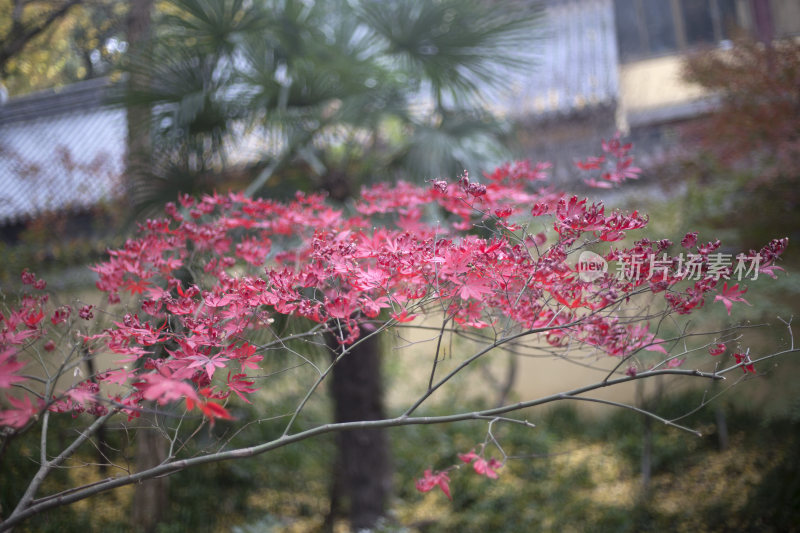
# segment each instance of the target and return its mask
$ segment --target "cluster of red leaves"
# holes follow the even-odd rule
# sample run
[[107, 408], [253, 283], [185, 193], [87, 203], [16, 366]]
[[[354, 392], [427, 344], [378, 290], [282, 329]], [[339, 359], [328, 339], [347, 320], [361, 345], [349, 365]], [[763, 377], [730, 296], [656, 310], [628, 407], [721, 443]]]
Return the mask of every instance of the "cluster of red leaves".
[[[643, 264], [640, 276], [628, 280], [609, 273], [591, 282], [583, 281], [567, 257], [587, 241], [617, 242], [648, 223], [639, 213], [606, 212], [603, 205], [538, 187], [547, 166], [518, 163], [498, 168], [483, 185], [464, 176], [454, 184], [439, 179], [422, 187], [404, 182], [366, 187], [352, 215], [327, 204], [323, 196], [299, 194], [290, 202], [248, 198], [240, 194], [213, 194], [197, 199], [184, 195], [166, 207], [167, 218], [142, 223], [140, 235], [93, 268], [110, 304], [133, 298], [137, 309], [101, 332], [81, 338], [88, 354], [116, 354], [116, 366], [73, 386], [58, 397], [21, 400], [6, 394], [10, 408], [0, 412], [0, 425], [22, 427], [41, 409], [101, 414], [110, 406], [136, 417], [143, 400], [166, 404], [182, 401], [211, 419], [231, 417], [222, 403], [233, 393], [244, 401], [257, 390], [246, 372], [258, 368], [260, 347], [248, 344], [248, 330], [269, 327], [274, 315], [305, 318], [321, 325], [346, 346], [357, 340], [364, 328], [410, 321], [429, 308], [444, 309], [448, 318], [463, 328], [487, 328], [502, 319], [526, 329], [541, 328], [541, 338], [555, 347], [571, 342], [592, 346], [612, 356], [626, 356], [641, 349], [664, 351], [646, 324], [634, 324], [603, 311], [639, 292], [663, 293], [667, 306], [677, 313], [688, 313], [703, 305], [706, 294], [715, 291], [720, 277], [703, 277], [688, 285], [678, 257], [667, 254], [671, 241], [640, 239], [628, 248], [612, 248], [604, 258], [624, 264], [637, 254], [662, 254], [661, 270], [654, 277]], [[43, 297], [28, 296], [18, 310], [0, 318], [0, 388], [7, 389], [26, 379], [16, 355], [46, 336]], [[615, 183], [635, 175], [626, 145], [613, 138], [603, 149], [621, 161], [606, 181]], [[786, 239], [775, 241], [760, 251], [762, 268], [769, 268], [786, 246]], [[718, 242], [697, 246], [699, 273], [706, 273]], [[54, 310], [50, 321], [57, 329], [70, 327], [70, 308]], [[740, 300], [738, 286], [725, 287], [717, 297], [727, 306]], [[103, 383], [126, 387], [127, 392], [102, 395]], [[26, 272], [22, 280], [37, 290], [45, 287]], [[77, 312], [80, 319], [92, 320], [93, 309], [87, 305]], [[493, 474], [495, 466], [475, 461], [472, 466]], [[426, 481], [445, 488], [446, 476]], [[697, 239], [686, 237], [683, 245], [694, 247]]]
[[576, 161], [575, 166], [582, 171], [591, 171], [600, 170], [600, 175], [583, 180], [589, 187], [609, 189], [630, 179], [638, 179], [641, 169], [633, 164], [634, 160], [630, 153], [632, 147], [631, 143], [622, 144], [619, 133], [612, 140], [602, 142], [603, 155], [590, 157], [584, 161]]
[[[415, 484], [417, 490], [424, 493], [432, 490], [438, 486], [447, 497], [448, 499], [452, 499], [452, 497], [449, 485], [450, 479], [447, 471], [459, 467], [455, 465], [441, 471], [433, 471], [430, 469], [425, 470], [422, 478], [418, 479]], [[464, 463], [471, 464], [475, 473], [494, 479], [498, 478], [498, 474], [497, 470], [503, 466], [503, 463], [494, 458], [487, 460], [481, 455], [472, 450], [468, 453], [464, 454], [459, 454], [459, 459]]]

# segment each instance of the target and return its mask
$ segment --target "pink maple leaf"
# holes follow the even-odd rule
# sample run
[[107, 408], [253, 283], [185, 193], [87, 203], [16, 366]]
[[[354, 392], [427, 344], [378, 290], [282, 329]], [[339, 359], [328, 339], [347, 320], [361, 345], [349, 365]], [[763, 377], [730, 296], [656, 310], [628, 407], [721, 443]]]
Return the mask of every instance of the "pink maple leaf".
[[227, 385], [232, 390], [243, 400], [248, 403], [253, 403], [242, 394], [243, 393], [251, 394], [255, 392], [259, 389], [252, 387], [254, 381], [244, 379], [248, 376], [245, 374], [236, 374], [231, 377], [231, 373], [229, 371], [227, 379]]
[[726, 345], [722, 343], [718, 343], [712, 345], [708, 347], [708, 351], [711, 356], [716, 356], [720, 355], [725, 352], [726, 348]]
[[584, 182], [588, 187], [607, 189], [613, 188], [613, 184], [608, 181], [599, 181], [594, 178], [589, 179], [585, 179]]
[[493, 458], [488, 461], [482, 458], [478, 458], [473, 464], [473, 468], [477, 474], [488, 476], [488, 478], [495, 479], [498, 477], [496, 470], [502, 466], [502, 463]]
[[730, 287], [727, 286], [727, 282], [725, 282], [721, 291], [720, 294], [716, 295], [714, 301], [720, 301], [724, 304], [729, 315], [730, 315], [733, 302], [742, 302], [748, 305], [751, 305], [742, 296], [747, 290], [747, 288], [739, 289], [739, 283], [735, 284]]
[[469, 453], [465, 454], [460, 454], [458, 455], [459, 459], [468, 464], [472, 462], [474, 460], [480, 457], [480, 456], [476, 454], [474, 450], [471, 450]]
[[776, 265], [769, 265], [771, 266], [760, 267], [758, 271], [767, 275], [774, 279], [777, 279], [777, 275], [775, 271], [777, 270], [786, 271], [783, 268]]
[[477, 454], [473, 450], [466, 454], [459, 454], [460, 459], [467, 464], [472, 463], [474, 471], [480, 475], [484, 475], [491, 479], [495, 479], [499, 476], [496, 471], [498, 468], [502, 467], [502, 463], [493, 458], [488, 461], [481, 456]]
[[119, 385], [123, 385], [133, 376], [135, 376], [135, 373], [126, 371], [123, 367], [122, 369], [110, 370], [103, 373], [97, 376], [98, 381], [105, 381], [110, 383], [114, 383]]
[[405, 323], [413, 321], [417, 316], [416, 314], [408, 314], [408, 309], [403, 309], [402, 313], [396, 314], [398, 313], [392, 313], [392, 318], [396, 320], [400, 323]]
[[23, 381], [27, 378], [13, 374], [26, 365], [22, 362], [17, 361], [15, 356], [16, 352], [13, 348], [8, 348], [0, 354], [0, 388], [9, 388], [13, 383]]
[[481, 278], [472, 276], [466, 280], [459, 290], [459, 294], [462, 300], [467, 300], [472, 297], [480, 300], [483, 294], [489, 294], [493, 292], [487, 281]]
[[212, 379], [216, 368], [222, 368], [226, 366], [225, 363], [230, 359], [219, 354], [209, 357], [204, 354], [198, 353], [198, 354], [187, 357], [187, 359], [193, 361], [187, 368], [205, 367], [204, 368], [210, 380]]
[[198, 399], [196, 392], [188, 383], [170, 378], [159, 374], [147, 374], [140, 377], [143, 381], [136, 384], [136, 387], [142, 391], [142, 397], [146, 400], [153, 401], [157, 401], [160, 405], [164, 405], [171, 401], [179, 400], [185, 397], [188, 405], [189, 401], [197, 401]]
[[227, 305], [233, 300], [234, 300], [234, 296], [230, 294], [219, 295], [215, 295], [212, 293], [205, 293], [204, 296], [204, 301], [207, 306], [214, 308], [219, 307], [223, 307]]
[[38, 413], [39, 407], [31, 403], [30, 397], [26, 396], [20, 400], [11, 396], [7, 396], [6, 399], [15, 409], [0, 411], [0, 427], [5, 426], [15, 428], [21, 428], [27, 424], [28, 420]]
[[424, 471], [423, 478], [418, 479], [415, 483], [417, 490], [424, 493], [428, 492], [438, 485], [447, 497], [452, 500], [449, 485], [450, 479], [446, 472], [433, 472], [429, 469]]

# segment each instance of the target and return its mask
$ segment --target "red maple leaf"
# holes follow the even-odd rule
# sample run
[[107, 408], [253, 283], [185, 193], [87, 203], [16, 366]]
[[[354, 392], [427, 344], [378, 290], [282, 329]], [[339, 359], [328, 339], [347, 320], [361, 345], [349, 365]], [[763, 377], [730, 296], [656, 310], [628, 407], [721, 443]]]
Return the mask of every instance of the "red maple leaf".
[[473, 450], [466, 454], [459, 454], [460, 459], [467, 464], [472, 463], [474, 471], [479, 474], [487, 476], [488, 478], [495, 479], [498, 477], [496, 470], [503, 466], [502, 463], [493, 458], [488, 461], [481, 456], [477, 454]]
[[135, 280], [128, 279], [121, 287], [129, 291], [131, 295], [144, 293], [150, 285], [149, 281], [143, 279]]
[[750, 305], [742, 296], [747, 290], [747, 288], [739, 289], [739, 283], [735, 284], [730, 287], [727, 286], [727, 282], [725, 282], [721, 291], [720, 294], [716, 295], [714, 301], [720, 301], [724, 304], [729, 315], [730, 315], [733, 302], [743, 302]]
[[433, 472], [429, 469], [424, 471], [423, 478], [418, 479], [415, 483], [417, 490], [424, 493], [428, 492], [438, 485], [447, 497], [452, 500], [449, 485], [450, 479], [446, 472]]
[[37, 310], [31, 310], [22, 316], [23, 321], [30, 329], [35, 329], [37, 325], [44, 317], [44, 313], [41, 309]]
[[715, 356], [721, 355], [721, 354], [725, 352], [726, 348], [725, 344], [719, 343], [718, 344], [714, 344], [708, 347], [708, 351], [710, 355]]
[[15, 356], [16, 352], [13, 348], [8, 348], [0, 354], [0, 388], [9, 388], [13, 383], [26, 380], [27, 378], [13, 374], [18, 370], [25, 366], [25, 364], [17, 361]]
[[396, 314], [398, 313], [392, 313], [392, 318], [396, 320], [400, 323], [405, 323], [413, 321], [417, 316], [416, 314], [408, 314], [408, 309], [403, 309], [402, 313]]
[[21, 428], [26, 425], [30, 418], [37, 414], [39, 409], [36, 405], [32, 404], [30, 398], [27, 396], [20, 400], [17, 399], [12, 396], [7, 396], [6, 399], [15, 409], [0, 411], [0, 427], [5, 426], [16, 428]]
[[190, 402], [197, 400], [197, 395], [194, 389], [188, 383], [158, 374], [147, 374], [140, 377], [144, 381], [134, 384], [142, 393], [142, 397], [146, 400], [153, 401], [157, 401], [159, 405], [164, 405], [172, 401], [176, 401], [186, 397], [187, 405], [191, 410]]
[[734, 353], [733, 355], [735, 359], [737, 364], [742, 364], [741, 368], [745, 374], [749, 372], [755, 374], [756, 372], [753, 363], [752, 363], [748, 353], [743, 354], [741, 353]]
[[212, 426], [216, 418], [227, 419], [232, 419], [232, 417], [224, 407], [214, 402], [207, 402], [200, 400], [196, 400], [187, 397], [186, 400], [187, 407], [190, 411], [196, 406], [208, 419], [209, 417]]
[[243, 400], [248, 403], [253, 403], [241, 393], [248, 393], [248, 394], [256, 392], [258, 389], [251, 387], [255, 382], [251, 380], [249, 381], [244, 379], [248, 376], [242, 373], [236, 374], [231, 377], [231, 373], [229, 371], [227, 378], [227, 385], [232, 390]]
[[470, 298], [481, 299], [484, 294], [489, 294], [493, 292], [493, 290], [486, 279], [474, 276], [470, 276], [460, 287], [459, 294], [462, 300], [467, 300]]
[[599, 169], [601, 164], [606, 160], [604, 156], [597, 157], [593, 156], [584, 161], [576, 161], [575, 166], [581, 170], [590, 170]]

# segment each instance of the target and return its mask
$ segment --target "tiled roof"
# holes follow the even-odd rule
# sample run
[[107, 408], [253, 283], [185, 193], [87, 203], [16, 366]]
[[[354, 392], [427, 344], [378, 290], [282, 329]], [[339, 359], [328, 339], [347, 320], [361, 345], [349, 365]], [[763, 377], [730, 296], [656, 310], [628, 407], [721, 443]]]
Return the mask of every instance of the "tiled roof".
[[565, 115], [597, 106], [607, 106], [617, 101], [619, 86], [617, 67], [618, 57], [612, 0], [546, 0], [542, 27], [542, 39], [535, 44], [539, 49], [532, 51], [536, 61], [529, 75], [512, 87], [512, 96], [500, 106], [500, 111], [519, 117]]
[[51, 90], [12, 100], [0, 107], [0, 225], [19, 222], [49, 211], [83, 210], [119, 195], [125, 148], [126, 126], [124, 109], [103, 104], [109, 93], [109, 82], [105, 78], [75, 84], [59, 90]]

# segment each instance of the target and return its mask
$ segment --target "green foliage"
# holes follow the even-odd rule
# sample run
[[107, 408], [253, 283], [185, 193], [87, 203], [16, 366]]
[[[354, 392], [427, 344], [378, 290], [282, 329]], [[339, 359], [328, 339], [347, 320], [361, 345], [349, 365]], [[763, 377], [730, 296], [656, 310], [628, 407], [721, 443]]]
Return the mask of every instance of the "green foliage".
[[[4, 516], [8, 516], [26, 489], [26, 484], [22, 481], [31, 479], [37, 473], [40, 452], [38, 435], [34, 432], [28, 432], [9, 439], [3, 438], [0, 442], [0, 475], [4, 481], [0, 486], [0, 512]], [[20, 531], [31, 532], [52, 532], [77, 533], [97, 530], [99, 523], [98, 517], [80, 510], [73, 506], [67, 506], [55, 510], [55, 512], [34, 517], [20, 527]], [[71, 421], [60, 417], [52, 417], [50, 423], [50, 431], [52, 447], [50, 453], [58, 453], [57, 445], [67, 440]], [[55, 492], [71, 487], [70, 476], [72, 470], [64, 468], [54, 472], [52, 479], [48, 480], [47, 487]], [[20, 480], [20, 483], [8, 482], [11, 480]]]
[[[649, 492], [640, 487], [640, 457], [644, 427], [643, 419], [626, 412], [612, 412], [598, 416], [565, 404], [525, 413], [526, 418], [537, 423], [536, 429], [498, 422], [493, 433], [510, 457], [496, 481], [475, 474], [455, 456], [481, 442], [487, 424], [479, 421], [442, 426], [413, 426], [391, 429], [397, 487], [391, 514], [382, 531], [436, 532], [441, 531], [588, 531], [609, 532], [658, 531], [796, 531], [800, 496], [797, 453], [798, 422], [786, 417], [763, 418], [758, 407], [750, 409], [730, 403], [716, 403], [682, 421], [703, 430], [705, 437], [697, 438], [657, 424], [652, 425], [653, 474]], [[160, 533], [179, 531], [315, 531], [321, 526], [329, 506], [328, 463], [335, 455], [335, 436], [327, 435], [270, 452], [269, 460], [257, 457], [187, 469], [170, 477], [168, 518], [157, 527]], [[25, 524], [23, 531], [127, 531], [131, 492], [118, 491], [47, 513]], [[20, 479], [35, 472], [38, 442], [32, 433], [13, 440], [2, 463], [3, 479]], [[424, 467], [444, 468], [457, 463], [462, 466], [451, 473], [454, 502], [437, 493], [419, 494], [413, 484]], [[220, 420], [207, 442], [221, 435], [233, 436], [232, 444], [268, 440], [283, 430], [284, 419], [264, 420], [247, 428], [245, 433], [233, 437], [234, 426]], [[660, 400], [658, 413], [670, 417], [688, 413], [702, 400], [702, 390]], [[714, 407], [724, 409], [732, 447], [719, 451]], [[49, 490], [70, 486], [68, 477], [94, 468], [61, 469]], [[12, 503], [23, 488], [7, 482], [0, 487], [3, 509]], [[108, 431], [110, 446], [119, 453], [132, 453], [123, 433]], [[79, 459], [90, 462], [93, 448], [86, 446]], [[51, 429], [55, 441], [61, 433], [57, 416]], [[500, 453], [489, 445], [486, 456], [500, 458]], [[29, 458], [25, 461], [9, 461], [12, 453]], [[310, 416], [327, 416], [319, 405]], [[420, 450], [436, 450], [438, 455], [420, 454]]]
[[413, 78], [428, 81], [436, 98], [437, 109], [443, 109], [445, 98], [462, 105], [476, 99], [482, 99], [487, 88], [496, 87], [507, 71], [525, 66], [525, 57], [510, 52], [531, 37], [531, 21], [539, 15], [538, 6], [517, 4], [503, 10], [499, 5], [476, 0], [449, 0], [433, 2], [422, 2], [369, 0], [357, 4], [357, 13], [383, 39], [386, 53], [398, 59]]
[[[28, 222], [26, 228], [20, 232], [17, 242], [0, 242], [0, 253], [5, 259], [0, 265], [0, 283], [10, 285], [18, 283], [20, 274], [27, 266], [36, 265], [37, 271], [44, 273], [51, 271], [63, 273], [69, 267], [81, 267], [84, 280], [92, 274], [84, 270], [85, 265], [102, 260], [107, 254], [107, 250], [118, 247], [124, 243], [125, 235], [118, 231], [119, 221], [110, 214], [111, 209], [107, 206], [99, 206], [90, 215], [70, 217], [62, 214], [41, 216]], [[55, 275], [51, 280], [56, 281], [61, 275]]]
[[[78, 2], [66, 0], [29, 1], [23, 2], [18, 25], [14, 25], [13, 6], [19, 2], [10, 0], [0, 0], [0, 79], [6, 86], [11, 95], [19, 95], [34, 91], [58, 86], [81, 80], [108, 74], [122, 55], [124, 36], [123, 22], [127, 9], [127, 3], [117, 0], [95, 0]], [[19, 51], [15, 46], [15, 40], [30, 33], [31, 37]], [[48, 22], [52, 15], [56, 15], [52, 23]], [[63, 6], [71, 6], [64, 11]]]
[[138, 187], [139, 202], [151, 205], [174, 199], [174, 183], [191, 192], [219, 188], [218, 176], [251, 165], [236, 175], [255, 193], [271, 180], [285, 182], [299, 169], [311, 177], [307, 188], [328, 190], [338, 200], [352, 195], [355, 184], [371, 179], [386, 180], [402, 176], [418, 180], [469, 170], [475, 171], [509, 156], [500, 141], [506, 128], [488, 113], [472, 108], [482, 97], [508, 88], [508, 79], [527, 65], [539, 11], [510, 4], [504, 7], [477, 1], [418, 2], [410, 0], [349, 2], [342, 0], [310, 3], [294, 0], [250, 2], [219, 0], [174, 0], [162, 3], [154, 22], [156, 36], [141, 56], [128, 56], [126, 68], [140, 84], [130, 87], [125, 98], [128, 104], [149, 106], [153, 111], [152, 130], [154, 153], [150, 182]]

